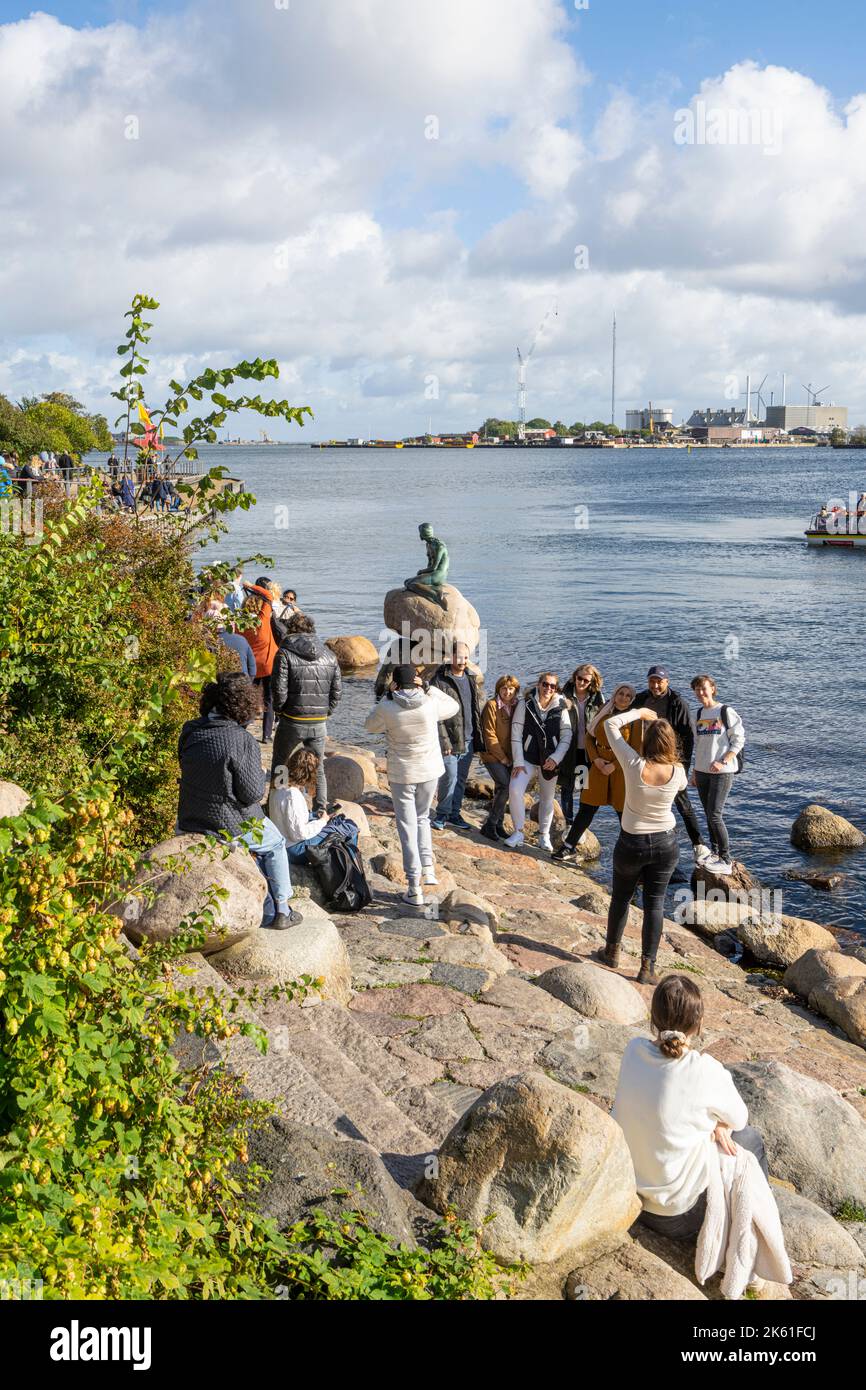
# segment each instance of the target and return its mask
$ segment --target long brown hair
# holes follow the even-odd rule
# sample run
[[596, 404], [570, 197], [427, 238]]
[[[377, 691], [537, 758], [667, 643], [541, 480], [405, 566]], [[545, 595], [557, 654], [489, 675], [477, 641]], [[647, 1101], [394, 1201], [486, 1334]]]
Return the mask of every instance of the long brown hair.
[[643, 757], [647, 762], [674, 765], [682, 760], [675, 731], [667, 720], [659, 719], [645, 725], [643, 737]]
[[702, 1024], [704, 1008], [700, 989], [692, 979], [676, 974], [671, 974], [662, 979], [653, 994], [651, 1006], [651, 1022], [658, 1035], [657, 1045], [664, 1056], [675, 1059], [682, 1057], [689, 1048], [690, 1039], [699, 1033]]
[[589, 684], [588, 693], [596, 693], [602, 690], [603, 682], [603, 678], [601, 672], [595, 666], [590, 663], [581, 663], [573, 671], [570, 679], [573, 685], [576, 677], [579, 673], [589, 674]]

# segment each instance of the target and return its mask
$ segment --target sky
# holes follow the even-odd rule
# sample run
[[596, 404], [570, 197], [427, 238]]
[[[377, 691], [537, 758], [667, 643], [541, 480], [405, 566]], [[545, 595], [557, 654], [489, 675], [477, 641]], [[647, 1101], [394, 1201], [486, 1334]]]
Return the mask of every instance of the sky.
[[[123, 315], [136, 291], [157, 297], [147, 401], [158, 407], [169, 379], [259, 355], [279, 360], [276, 394], [315, 411], [305, 429], [268, 424], [275, 438], [389, 437], [478, 426], [487, 416], [516, 417], [518, 345], [527, 354], [528, 414], [568, 422], [611, 417], [611, 316], [617, 317], [617, 415], [651, 400], [682, 418], [698, 407], [744, 405], [747, 375], [766, 401], [804, 402], [804, 383], [827, 388], [821, 399], [849, 405], [851, 424], [866, 421], [866, 242], [866, 79], [861, 71], [865, 19], [853, 4], [731, 0], [653, 5], [626, 0], [87, 0], [31, 8], [0, 0], [0, 392], [13, 399], [59, 388], [112, 416]], [[259, 424], [248, 417], [235, 432], [254, 436]]]

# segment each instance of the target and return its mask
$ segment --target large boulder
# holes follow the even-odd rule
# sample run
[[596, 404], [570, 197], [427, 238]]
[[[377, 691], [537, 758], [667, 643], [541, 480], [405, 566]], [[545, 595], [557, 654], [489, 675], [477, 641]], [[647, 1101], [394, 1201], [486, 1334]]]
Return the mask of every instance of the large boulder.
[[611, 1023], [600, 1019], [579, 1019], [572, 1028], [559, 1032], [536, 1059], [547, 1075], [565, 1085], [612, 1101], [616, 1092], [623, 1053], [629, 1041], [641, 1032], [640, 1028]]
[[225, 894], [211, 909], [213, 921], [202, 944], [197, 939], [192, 949], [207, 955], [243, 941], [260, 927], [267, 890], [267, 883], [250, 851], [243, 846], [214, 846], [205, 836], [186, 834], [173, 837], [150, 850], [136, 877], [135, 883], [145, 884], [153, 902], [133, 894], [111, 908], [123, 921], [125, 933], [136, 946], [145, 941], [166, 941], [178, 936], [184, 921], [204, 907], [213, 888], [223, 890]]
[[326, 639], [325, 645], [336, 657], [342, 672], [350, 672], [367, 668], [377, 665], [379, 660], [379, 652], [372, 642], [364, 636], [345, 636]]
[[848, 1198], [866, 1206], [866, 1124], [856, 1110], [828, 1085], [775, 1061], [737, 1063], [730, 1068], [736, 1085], [749, 1110], [749, 1121], [763, 1135], [772, 1175], [792, 1183], [799, 1192], [832, 1212]]
[[[404, 589], [394, 589], [387, 593], [384, 602], [384, 622], [396, 634], [395, 649], [388, 659], [399, 661], [411, 661], [430, 666], [438, 665], [450, 659], [452, 641], [465, 642], [473, 653], [479, 643], [481, 624], [477, 611], [456, 587], [447, 583], [442, 590], [445, 606]], [[410, 645], [409, 655], [402, 648], [407, 638]]]
[[230, 981], [247, 980], [268, 984], [283, 984], [298, 980], [305, 975], [322, 980], [321, 996], [345, 1005], [352, 996], [352, 974], [348, 951], [334, 923], [320, 906], [308, 900], [297, 900], [292, 904], [305, 920], [299, 925], [280, 932], [261, 927], [241, 942], [221, 951], [214, 959], [214, 964]]
[[582, 961], [555, 966], [540, 975], [536, 981], [537, 985], [585, 1017], [620, 1024], [637, 1024], [647, 1019], [647, 1008], [639, 991], [620, 975], [588, 961]]
[[773, 1193], [779, 1210], [787, 1252], [791, 1261], [798, 1264], [829, 1266], [836, 1268], [855, 1268], [866, 1265], [866, 1258], [857, 1243], [844, 1227], [828, 1213], [808, 1199], [783, 1187], [773, 1184]]
[[741, 924], [752, 919], [756, 914], [755, 909], [747, 903], [731, 902], [724, 896], [723, 900], [703, 897], [691, 899], [678, 905], [673, 914], [675, 921], [711, 938], [726, 930], [735, 929]]
[[786, 988], [808, 1000], [812, 991], [832, 981], [851, 977], [866, 978], [866, 963], [855, 956], [841, 953], [834, 940], [833, 948], [825, 950], [811, 949], [799, 957], [785, 972], [783, 983]]
[[861, 1046], [866, 1047], [866, 978], [849, 976], [845, 978], [829, 979], [811, 991], [809, 997], [810, 1006], [843, 1029], [850, 1039]]
[[848, 820], [817, 804], [809, 804], [801, 811], [792, 826], [791, 841], [797, 847], [807, 852], [817, 852], [825, 850], [837, 850], [861, 847], [866, 843], [866, 835]]
[[365, 758], [362, 754], [335, 753], [326, 756], [324, 768], [327, 780], [329, 802], [338, 801], [360, 802], [367, 787], [374, 789], [378, 789], [378, 776], [372, 756]]
[[[281, 1232], [300, 1220], [309, 1220], [314, 1210], [321, 1209], [336, 1220], [346, 1211], [361, 1209], [377, 1230], [410, 1247], [415, 1245], [410, 1219], [411, 1198], [395, 1184], [379, 1156], [366, 1143], [336, 1139], [324, 1131], [280, 1117], [272, 1117], [264, 1128], [252, 1131], [249, 1143], [250, 1161], [267, 1169], [268, 1176], [254, 1200], [260, 1214], [275, 1221]], [[342, 1188], [344, 1195], [331, 1195]]]
[[737, 936], [741, 943], [758, 961], [780, 969], [786, 969], [809, 950], [830, 951], [836, 949], [837, 943], [835, 937], [823, 926], [807, 919], [782, 915], [775, 917], [758, 917], [746, 919], [737, 929]]
[[355, 801], [340, 798], [339, 803], [339, 811], [358, 826], [359, 837], [368, 838], [372, 835], [368, 816], [363, 807]]
[[25, 810], [31, 799], [28, 793], [14, 783], [0, 780], [0, 819], [16, 817]]
[[420, 1199], [442, 1214], [454, 1210], [481, 1231], [481, 1243], [501, 1259], [547, 1264], [573, 1252], [577, 1262], [599, 1256], [617, 1245], [640, 1211], [631, 1158], [621, 1128], [595, 1104], [535, 1070], [502, 1080], [483, 1094], [450, 1131], [438, 1154], [438, 1176], [421, 1182]]

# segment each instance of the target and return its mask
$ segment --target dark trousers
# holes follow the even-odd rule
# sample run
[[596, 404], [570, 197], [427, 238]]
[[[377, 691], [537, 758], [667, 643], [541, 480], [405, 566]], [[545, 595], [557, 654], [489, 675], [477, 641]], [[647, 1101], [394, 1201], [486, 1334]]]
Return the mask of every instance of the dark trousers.
[[[582, 836], [592, 823], [600, 807], [580, 802], [574, 819], [565, 838], [566, 844], [572, 849], [576, 848]], [[617, 815], [621, 822], [621, 813], [617, 811]]]
[[494, 793], [487, 818], [485, 824], [487, 828], [502, 827], [505, 812], [508, 804], [509, 790], [512, 770], [511, 766], [497, 762], [486, 764], [486, 768], [494, 782]]
[[724, 806], [732, 786], [735, 773], [722, 773], [718, 774], [697, 772], [696, 777], [698, 793], [706, 816], [710, 845], [713, 852], [725, 860], [729, 859], [729, 837], [723, 818]]
[[263, 715], [263, 729], [262, 738], [264, 742], [270, 741], [273, 733], [274, 721], [274, 710], [271, 680], [271, 676], [255, 677], [254, 683], [261, 691], [262, 695]]
[[560, 774], [559, 780], [560, 802], [563, 813], [567, 821], [571, 822], [574, 817], [574, 794], [578, 771], [589, 766], [585, 750], [578, 749], [575, 754], [575, 767], [568, 773]]
[[[666, 1216], [643, 1212], [638, 1219], [640, 1225], [674, 1239], [688, 1239], [696, 1237], [702, 1226], [706, 1209], [706, 1192], [703, 1192], [694, 1205], [686, 1212], [678, 1215]], [[758, 1160], [765, 1177], [769, 1181], [768, 1163], [762, 1136], [754, 1127], [747, 1125], [744, 1129], [734, 1132], [731, 1137], [740, 1147], [753, 1153]]]
[[697, 818], [686, 789], [682, 789], [676, 796], [674, 804], [683, 822], [692, 845], [695, 846], [701, 843], [702, 839]]
[[679, 858], [677, 831], [671, 831], [636, 835], [622, 830], [614, 850], [612, 893], [608, 915], [607, 942], [609, 946], [620, 944], [627, 922], [629, 906], [636, 887], [640, 884], [643, 891], [642, 955], [655, 961], [663, 925], [665, 893]]
[[326, 813], [328, 797], [324, 755], [326, 736], [326, 721], [312, 722], [296, 721], [282, 714], [277, 722], [274, 742], [272, 764], [272, 789], [287, 785], [285, 769], [291, 755], [298, 747], [305, 747], [314, 752], [319, 758], [313, 811], [317, 816]]

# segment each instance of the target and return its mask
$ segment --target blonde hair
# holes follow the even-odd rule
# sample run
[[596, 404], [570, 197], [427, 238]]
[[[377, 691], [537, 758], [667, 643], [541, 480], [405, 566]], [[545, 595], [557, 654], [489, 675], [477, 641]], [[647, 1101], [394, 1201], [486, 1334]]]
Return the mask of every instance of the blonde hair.
[[650, 763], [674, 765], [682, 760], [675, 731], [667, 720], [660, 719], [648, 724], [643, 733], [643, 758]]

